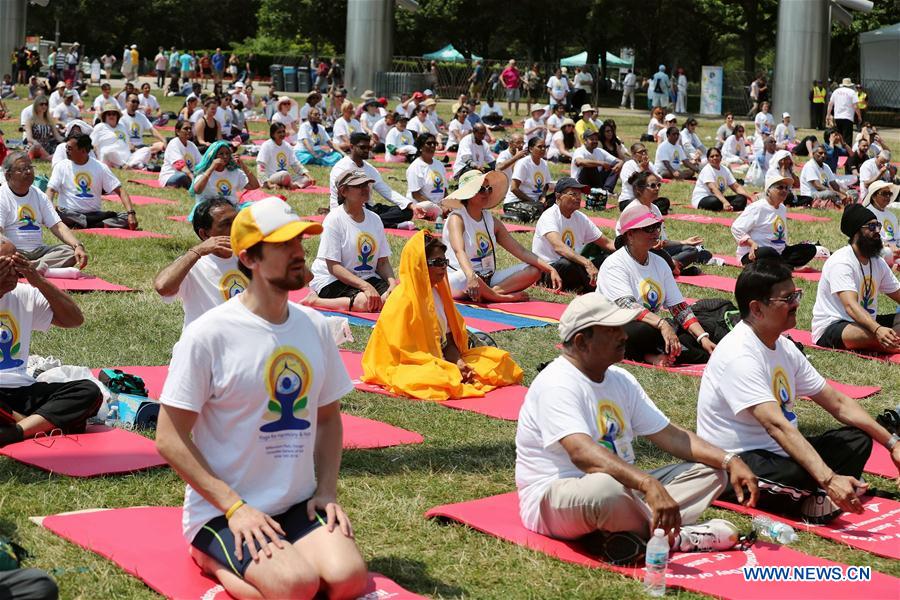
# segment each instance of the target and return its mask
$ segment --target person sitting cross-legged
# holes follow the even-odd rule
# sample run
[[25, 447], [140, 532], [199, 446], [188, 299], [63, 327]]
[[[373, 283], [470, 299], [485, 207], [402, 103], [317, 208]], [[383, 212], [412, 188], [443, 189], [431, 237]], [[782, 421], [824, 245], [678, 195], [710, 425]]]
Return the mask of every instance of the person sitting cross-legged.
[[[746, 267], [736, 281], [735, 296], [742, 320], [720, 342], [703, 373], [697, 406], [697, 430], [699, 437], [739, 455], [759, 479], [760, 492], [757, 508], [816, 523], [829, 522], [845, 511], [863, 515], [864, 509], [860, 497], [869, 486], [860, 478], [875, 441], [887, 447], [895, 467], [900, 467], [900, 447], [897, 436], [878, 424], [856, 401], [837, 391], [819, 374], [800, 350], [781, 334], [795, 326], [803, 290], [796, 289], [789, 268], [781, 261], [761, 260]], [[801, 434], [795, 402], [805, 395], [846, 426], [814, 436]], [[721, 499], [732, 502], [742, 494], [726, 489]]]
[[182, 523], [191, 556], [203, 572], [217, 580], [233, 598], [311, 599], [318, 593], [335, 598], [355, 598], [363, 592], [367, 578], [366, 564], [355, 543], [352, 524], [336, 499], [343, 438], [339, 400], [353, 389], [323, 315], [288, 301], [288, 293], [303, 288], [308, 276], [303, 245], [304, 236], [322, 232], [321, 224], [301, 221], [288, 204], [273, 196], [254, 203], [240, 211], [231, 227], [231, 247], [249, 284], [246, 291], [207, 312], [187, 327], [176, 344], [163, 391], [156, 437], [157, 449], [187, 484]]
[[362, 170], [351, 170], [343, 173], [335, 183], [339, 205], [331, 210], [323, 222], [323, 232], [317, 255], [311, 270], [314, 277], [310, 283], [311, 291], [302, 303], [316, 308], [366, 312], [378, 312], [397, 284], [390, 261], [391, 252], [380, 217], [365, 207], [369, 201], [372, 178]]
[[[15, 245], [5, 237], [0, 236], [0, 410], [0, 447], [43, 433], [59, 430], [64, 434], [84, 433], [87, 419], [96, 414], [102, 402], [101, 390], [90, 380], [79, 380], [62, 383], [37, 382], [26, 370], [33, 330], [46, 331], [52, 325], [63, 328], [76, 328], [84, 322], [83, 313], [73, 299], [42, 276], [25, 257], [17, 253]], [[18, 283], [19, 278], [25, 279], [26, 283]]]
[[879, 291], [900, 304], [900, 283], [881, 256], [884, 246], [880, 233], [882, 226], [874, 212], [861, 205], [851, 204], [844, 209], [840, 225], [841, 231], [849, 240], [849, 244], [832, 253], [825, 263], [817, 289], [816, 301], [813, 307], [811, 328], [814, 344], [839, 349], [900, 353], [900, 324], [896, 321], [894, 312], [878, 315], [878, 299]]
[[[543, 212], [537, 223], [532, 243], [532, 252], [553, 267], [562, 279], [562, 290], [580, 293], [592, 290], [596, 285], [598, 270], [604, 259], [617, 250], [611, 240], [603, 235], [599, 228], [580, 210], [583, 194], [589, 193], [590, 188], [569, 177], [563, 177], [556, 182], [555, 193], [555, 204]], [[549, 288], [551, 283], [549, 276], [542, 276], [542, 284]]]
[[515, 164], [509, 188], [502, 206], [505, 215], [521, 221], [528, 222], [537, 220], [543, 212], [553, 204], [553, 186], [548, 164], [545, 158], [547, 145], [542, 137], [534, 137], [527, 142], [528, 156]]
[[308, 119], [301, 124], [298, 135], [298, 141], [295, 148], [295, 155], [300, 162], [305, 165], [309, 164], [329, 167], [333, 166], [345, 156], [336, 149], [325, 127], [321, 122], [321, 111], [317, 108], [311, 108], [307, 115]]
[[666, 139], [658, 145], [655, 157], [655, 167], [662, 177], [679, 180], [696, 177], [700, 171], [699, 160], [691, 159], [681, 143], [679, 129], [675, 126], [671, 126], [666, 129]]
[[293, 148], [285, 141], [286, 133], [286, 126], [282, 123], [271, 123], [270, 128], [270, 139], [265, 141], [260, 148], [257, 158], [257, 166], [258, 178], [263, 188], [270, 189], [279, 187], [291, 190], [301, 189], [315, 185], [315, 181], [300, 161], [296, 158]]
[[[31, 160], [27, 154], [17, 152], [7, 156], [3, 164], [7, 184], [0, 188], [0, 231], [17, 246], [18, 252], [27, 258], [37, 269], [77, 266], [80, 270], [86, 266], [88, 257], [84, 246], [61, 220], [47, 196], [34, 185], [35, 174]], [[47, 227], [63, 244], [44, 245], [42, 235], [42, 227]]]
[[897, 214], [888, 207], [900, 196], [900, 185], [890, 183], [883, 181], [877, 181], [868, 187], [867, 192], [862, 205], [868, 208], [876, 217], [881, 224], [881, 235], [884, 245], [881, 255], [892, 270], [897, 271], [900, 254], [900, 225]]
[[523, 372], [506, 351], [490, 346], [470, 347], [466, 326], [452, 298], [447, 281], [448, 261], [445, 256], [446, 248], [441, 239], [424, 230], [411, 238], [403, 248], [400, 261], [400, 283], [386, 301], [369, 339], [362, 359], [363, 381], [382, 386], [392, 393], [422, 399], [442, 401], [452, 398], [479, 397], [496, 388], [521, 382]]
[[837, 180], [833, 171], [825, 162], [826, 153], [824, 145], [818, 144], [813, 148], [812, 159], [805, 163], [800, 174], [800, 192], [799, 196], [804, 204], [810, 204], [814, 208], [839, 208], [853, 202], [856, 197], [856, 192], [844, 192]]
[[184, 328], [206, 312], [245, 290], [248, 284], [247, 279], [239, 270], [237, 258], [232, 253], [229, 237], [232, 223], [237, 214], [235, 206], [225, 198], [213, 198], [199, 203], [195, 209], [192, 224], [195, 232], [201, 241], [161, 270], [154, 279], [154, 288], [167, 304], [177, 298], [181, 300], [184, 308]]
[[[671, 422], [656, 406], [632, 374], [616, 365], [624, 358], [627, 334], [624, 327], [639, 317], [640, 309], [620, 307], [597, 294], [586, 294], [573, 300], [563, 314], [558, 328], [563, 352], [540, 372], [530, 386], [519, 415], [516, 437], [516, 481], [519, 497], [519, 511], [523, 525], [533, 532], [564, 540], [579, 540], [602, 559], [615, 564], [629, 564], [642, 559], [646, 542], [657, 528], [663, 530], [676, 552], [730, 550], [738, 541], [738, 529], [731, 523], [720, 518], [697, 524], [700, 515], [730, 483], [745, 506], [754, 506], [758, 495], [757, 479], [742, 460]], [[659, 449], [681, 461], [648, 472], [637, 468], [633, 442], [636, 436], [644, 436]]]
[[[217, 197], [221, 197], [226, 199], [236, 206], [240, 203], [241, 196], [244, 191], [257, 189], [261, 186], [256, 176], [246, 163], [234, 156], [233, 146], [227, 141], [220, 140], [211, 144], [204, 153], [199, 164], [194, 169], [194, 177], [188, 192], [195, 199], [195, 205], [201, 201]], [[192, 220], [193, 208], [188, 219]]]
[[[700, 172], [695, 183], [691, 198], [691, 204], [694, 208], [715, 211], [743, 211], [751, 200], [751, 195], [735, 178], [727, 165], [723, 163], [721, 150], [712, 146], [707, 151], [707, 163]], [[726, 189], [730, 189], [735, 194], [725, 196]]]
[[764, 197], [749, 205], [732, 224], [731, 231], [737, 242], [737, 256], [743, 265], [762, 259], [780, 259], [794, 269], [807, 265], [815, 256], [817, 251], [815, 244], [803, 242], [796, 244], [788, 244], [787, 210], [784, 203], [793, 182], [793, 178], [774, 173], [766, 176]]

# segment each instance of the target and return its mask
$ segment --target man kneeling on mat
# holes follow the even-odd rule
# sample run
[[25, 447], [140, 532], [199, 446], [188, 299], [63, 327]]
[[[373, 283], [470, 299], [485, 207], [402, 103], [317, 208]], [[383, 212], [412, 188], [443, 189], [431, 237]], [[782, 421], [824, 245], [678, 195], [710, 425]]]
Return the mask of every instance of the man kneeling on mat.
[[[83, 322], [83, 315], [77, 304], [69, 296], [43, 277], [7, 238], [0, 236], [0, 447], [38, 434], [59, 430], [63, 433], [84, 433], [87, 418], [96, 414], [103, 398], [99, 389], [92, 381], [82, 380], [60, 383], [39, 383], [26, 372], [32, 330], [46, 331], [52, 325], [65, 328], [79, 327]], [[27, 284], [17, 283], [20, 277], [26, 280]]]
[[[730, 482], [746, 506], [754, 506], [757, 495], [757, 479], [742, 460], [668, 421], [631, 374], [614, 364], [623, 360], [626, 336], [622, 326], [638, 317], [638, 308], [621, 308], [595, 292], [574, 299], [562, 315], [559, 326], [563, 353], [538, 374], [528, 391], [518, 420], [516, 475], [522, 522], [528, 530], [568, 541], [592, 534], [587, 540], [603, 559], [619, 565], [640, 560], [646, 541], [657, 527], [668, 533], [675, 552], [729, 550], [738, 541], [738, 528], [721, 518], [695, 525], [700, 515]], [[646, 437], [662, 450], [686, 461], [646, 472], [634, 466], [635, 455], [631, 440], [638, 434]]]
[[342, 430], [339, 399], [353, 389], [323, 315], [288, 301], [288, 292], [302, 288], [308, 279], [302, 236], [322, 232], [321, 224], [301, 221], [288, 204], [277, 198], [264, 198], [239, 212], [231, 228], [231, 248], [250, 284], [244, 292], [210, 310], [186, 327], [175, 348], [163, 392], [157, 434], [157, 449], [187, 483], [183, 525], [193, 559], [235, 598], [312, 598], [320, 591], [334, 598], [354, 598], [363, 591], [367, 579], [366, 565], [354, 543], [352, 525], [336, 500], [342, 443]]
[[[697, 430], [700, 437], [740, 455], [759, 478], [760, 495], [758, 508], [817, 523], [826, 523], [845, 511], [862, 514], [864, 510], [859, 496], [868, 489], [860, 477], [871, 452], [873, 440], [887, 447], [896, 466], [900, 466], [900, 447], [897, 434], [892, 435], [865, 412], [857, 402], [831, 387], [796, 346], [781, 334], [794, 326], [803, 291], [795, 288], [789, 267], [780, 261], [764, 259], [747, 265], [737, 280], [735, 294], [742, 321], [722, 339], [704, 371], [700, 388], [697, 410]], [[800, 396], [807, 396], [846, 426], [817, 436], [806, 437], [799, 431], [794, 402]], [[742, 491], [727, 489], [721, 499], [731, 501], [742, 496]]]

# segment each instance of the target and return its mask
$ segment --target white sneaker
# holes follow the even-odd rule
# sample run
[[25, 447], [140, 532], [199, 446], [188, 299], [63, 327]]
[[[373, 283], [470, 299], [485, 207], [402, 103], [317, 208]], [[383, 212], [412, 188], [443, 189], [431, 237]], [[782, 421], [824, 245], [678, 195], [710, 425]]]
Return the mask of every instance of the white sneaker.
[[738, 543], [739, 533], [737, 527], [728, 521], [721, 519], [713, 519], [708, 522], [694, 525], [683, 526], [673, 546], [673, 551], [688, 552], [700, 552], [730, 550]]
[[707, 265], [716, 266], [723, 266], [725, 263], [723, 259], [719, 257], [713, 256], [713, 257], [709, 259], [706, 263]]
[[416, 230], [417, 228], [413, 221], [408, 221], [397, 224], [396, 228], [404, 230]]

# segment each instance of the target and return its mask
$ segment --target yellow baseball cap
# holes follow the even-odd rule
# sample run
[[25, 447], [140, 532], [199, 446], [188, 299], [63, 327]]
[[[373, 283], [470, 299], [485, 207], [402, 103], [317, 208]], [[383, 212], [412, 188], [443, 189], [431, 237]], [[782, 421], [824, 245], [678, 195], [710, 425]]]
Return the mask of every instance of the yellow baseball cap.
[[280, 198], [272, 196], [258, 201], [242, 209], [234, 219], [231, 230], [231, 246], [235, 255], [261, 242], [277, 243], [287, 241], [304, 234], [321, 234], [323, 229], [320, 223], [301, 220], [292, 207]]

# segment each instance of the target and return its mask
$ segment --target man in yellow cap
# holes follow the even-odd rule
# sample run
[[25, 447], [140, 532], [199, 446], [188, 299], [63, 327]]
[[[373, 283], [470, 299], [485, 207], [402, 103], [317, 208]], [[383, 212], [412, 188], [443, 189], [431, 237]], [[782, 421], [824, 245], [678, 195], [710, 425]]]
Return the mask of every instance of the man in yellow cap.
[[192, 556], [205, 573], [214, 576], [233, 597], [310, 598], [322, 591], [330, 597], [356, 597], [364, 590], [367, 568], [354, 542], [352, 526], [336, 499], [342, 440], [339, 399], [353, 389], [323, 316], [288, 301], [288, 292], [302, 288], [309, 278], [302, 241], [305, 235], [322, 233], [321, 224], [301, 221], [288, 204], [272, 196], [240, 210], [231, 227], [231, 248], [250, 284], [244, 292], [210, 310], [187, 326], [175, 348], [163, 392], [156, 443], [160, 452], [187, 483], [182, 527]]

